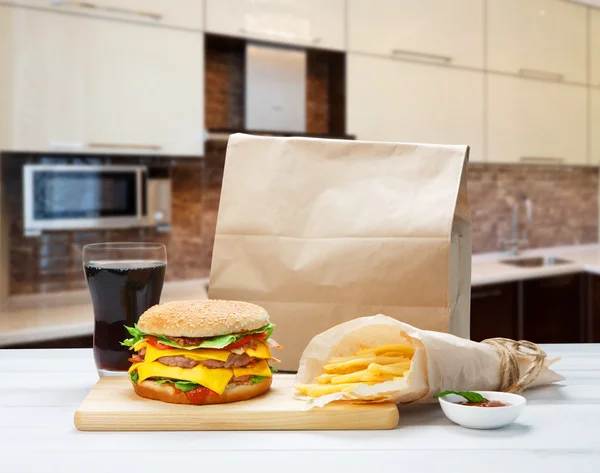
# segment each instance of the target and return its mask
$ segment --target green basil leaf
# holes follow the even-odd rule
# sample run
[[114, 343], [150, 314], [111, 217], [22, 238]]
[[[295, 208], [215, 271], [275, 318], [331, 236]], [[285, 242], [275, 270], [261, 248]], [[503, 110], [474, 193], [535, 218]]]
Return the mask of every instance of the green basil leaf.
[[441, 392], [434, 395], [434, 398], [439, 399], [437, 398], [443, 397], [449, 394], [453, 394], [461, 396], [466, 399], [470, 402], [484, 402], [485, 398], [480, 394], [475, 392], [465, 391], [459, 391], [447, 390]]

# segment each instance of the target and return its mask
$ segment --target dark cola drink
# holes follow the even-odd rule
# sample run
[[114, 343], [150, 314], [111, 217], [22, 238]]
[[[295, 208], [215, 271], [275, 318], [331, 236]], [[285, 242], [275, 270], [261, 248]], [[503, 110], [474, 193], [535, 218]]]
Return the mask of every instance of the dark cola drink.
[[115, 261], [89, 262], [84, 265], [84, 269], [92, 299], [95, 319], [94, 340], [93, 349], [96, 365], [101, 375], [127, 371], [131, 364], [128, 360], [130, 353], [128, 347], [121, 346], [120, 342], [130, 337], [124, 326], [132, 326], [147, 309], [159, 303], [167, 264], [159, 261], [133, 261]]

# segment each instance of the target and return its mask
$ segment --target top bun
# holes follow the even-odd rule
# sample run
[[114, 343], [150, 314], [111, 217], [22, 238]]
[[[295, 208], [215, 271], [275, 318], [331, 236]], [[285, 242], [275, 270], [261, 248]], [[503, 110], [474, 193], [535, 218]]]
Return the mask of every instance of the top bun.
[[202, 300], [177, 301], [156, 305], [147, 310], [139, 319], [138, 326], [143, 332], [152, 333], [175, 337], [209, 337], [246, 332], [259, 329], [270, 322], [268, 314], [265, 309], [255, 304], [238, 301], [214, 300]]

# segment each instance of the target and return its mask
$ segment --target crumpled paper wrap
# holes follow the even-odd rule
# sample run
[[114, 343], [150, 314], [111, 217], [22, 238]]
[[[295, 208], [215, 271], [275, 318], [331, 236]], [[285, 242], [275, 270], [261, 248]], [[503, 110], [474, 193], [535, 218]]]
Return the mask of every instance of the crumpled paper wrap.
[[[317, 398], [306, 397], [310, 407], [321, 407], [333, 401], [374, 402], [426, 403], [434, 401], [433, 395], [443, 390], [497, 390], [501, 384], [500, 356], [494, 347], [444, 333], [422, 330], [381, 314], [375, 316], [359, 318], [338, 325], [314, 337], [302, 354], [296, 379], [295, 385], [315, 383], [315, 378], [324, 372], [322, 368], [331, 357], [350, 355], [360, 350], [362, 344], [371, 347], [386, 344], [406, 343], [414, 346], [415, 350], [410, 369], [401, 381], [389, 381], [374, 385], [360, 385], [350, 392], [328, 394]], [[559, 359], [546, 359], [542, 371], [531, 386], [546, 384], [565, 379], [548, 368]], [[528, 369], [531, 360], [524, 357], [519, 361], [521, 376]]]

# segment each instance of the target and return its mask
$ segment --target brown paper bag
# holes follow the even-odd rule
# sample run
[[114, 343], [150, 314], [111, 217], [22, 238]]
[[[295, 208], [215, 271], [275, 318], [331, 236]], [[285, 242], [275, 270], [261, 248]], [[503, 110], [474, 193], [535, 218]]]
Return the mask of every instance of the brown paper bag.
[[296, 371], [301, 352], [315, 335], [335, 325], [354, 318], [382, 313], [419, 328], [445, 332], [468, 338], [470, 319], [471, 231], [466, 189], [466, 163], [469, 147], [292, 138], [271, 138], [235, 134], [229, 138], [210, 277], [209, 297], [250, 301], [265, 307], [276, 325], [274, 338], [285, 346], [278, 369]]

